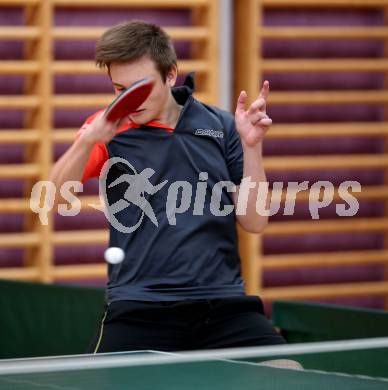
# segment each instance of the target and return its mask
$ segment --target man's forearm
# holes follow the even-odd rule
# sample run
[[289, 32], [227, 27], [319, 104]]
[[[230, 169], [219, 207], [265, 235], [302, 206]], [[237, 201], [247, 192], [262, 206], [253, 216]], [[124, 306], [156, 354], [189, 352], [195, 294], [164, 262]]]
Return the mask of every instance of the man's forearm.
[[[259, 185], [261, 183], [267, 181], [263, 163], [262, 142], [260, 142], [254, 146], [248, 146], [243, 144], [244, 158], [244, 162], [243, 177], [250, 177], [250, 181], [255, 184], [255, 188], [250, 190], [248, 194], [246, 213], [243, 215], [237, 215], [237, 218], [242, 227], [246, 230], [255, 233], [259, 233], [264, 229], [268, 222], [268, 217], [259, 215], [256, 210], [256, 203]], [[269, 196], [267, 196], [266, 203], [266, 210], [269, 206]]]
[[55, 205], [59, 202], [61, 197], [59, 192], [62, 185], [68, 181], [81, 181], [85, 167], [89, 158], [93, 145], [82, 141], [83, 140], [78, 139], [73, 144], [57, 162], [55, 163], [51, 172], [49, 180], [55, 184], [57, 191], [56, 190]]
[[[266, 103], [269, 93], [269, 83], [267, 79], [264, 83], [259, 95], [253, 103], [246, 109], [248, 97], [246, 91], [241, 91], [237, 102], [235, 114], [236, 129], [239, 132], [244, 153], [243, 159], [244, 163], [243, 176], [250, 179], [256, 191], [248, 191], [248, 195], [246, 212], [242, 215], [237, 214], [237, 218], [244, 229], [253, 232], [258, 233], [262, 231], [268, 222], [268, 217], [257, 214], [256, 201], [260, 183], [265, 183], [267, 182], [263, 164], [262, 150], [264, 137], [272, 123], [272, 121], [266, 113]], [[270, 202], [268, 194], [265, 200], [267, 210]], [[242, 189], [238, 188], [239, 193]], [[259, 199], [259, 202], [264, 200]]]

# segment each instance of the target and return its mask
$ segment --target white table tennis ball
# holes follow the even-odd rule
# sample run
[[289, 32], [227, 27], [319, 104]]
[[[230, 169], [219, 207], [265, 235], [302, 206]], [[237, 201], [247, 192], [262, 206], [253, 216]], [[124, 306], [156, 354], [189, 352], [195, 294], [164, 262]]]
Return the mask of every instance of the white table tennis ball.
[[120, 263], [124, 260], [125, 254], [125, 253], [121, 248], [117, 247], [110, 247], [106, 249], [104, 253], [104, 257], [107, 262], [111, 264], [116, 264]]

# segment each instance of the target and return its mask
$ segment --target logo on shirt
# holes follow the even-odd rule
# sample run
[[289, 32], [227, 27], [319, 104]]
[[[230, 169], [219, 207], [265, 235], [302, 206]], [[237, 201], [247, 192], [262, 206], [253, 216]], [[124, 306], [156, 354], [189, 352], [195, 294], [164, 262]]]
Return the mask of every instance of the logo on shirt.
[[224, 137], [224, 133], [221, 131], [214, 130], [212, 129], [207, 129], [199, 128], [195, 130], [195, 135], [204, 136], [210, 136], [216, 138], [222, 138]]

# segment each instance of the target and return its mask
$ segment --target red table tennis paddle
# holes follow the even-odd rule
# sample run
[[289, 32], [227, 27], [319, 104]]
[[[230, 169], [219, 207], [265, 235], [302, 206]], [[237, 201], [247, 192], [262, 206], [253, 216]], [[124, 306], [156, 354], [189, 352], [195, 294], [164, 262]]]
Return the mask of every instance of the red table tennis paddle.
[[104, 114], [106, 120], [110, 122], [114, 122], [128, 115], [136, 110], [147, 98], [151, 92], [155, 81], [153, 78], [144, 78], [134, 83], [117, 96], [110, 105], [109, 105]]

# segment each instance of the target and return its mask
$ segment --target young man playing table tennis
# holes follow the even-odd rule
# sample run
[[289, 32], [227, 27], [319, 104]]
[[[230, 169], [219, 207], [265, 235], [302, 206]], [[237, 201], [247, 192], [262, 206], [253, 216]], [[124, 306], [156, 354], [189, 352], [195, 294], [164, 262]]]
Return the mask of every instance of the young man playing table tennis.
[[[152, 92], [140, 107], [119, 123], [106, 122], [103, 110], [88, 118], [78, 134], [76, 141], [55, 165], [51, 175], [57, 187], [69, 180], [85, 181], [92, 177], [98, 177], [105, 162], [112, 157], [119, 157], [131, 164], [112, 164], [106, 180], [107, 201], [110, 205], [124, 198], [130, 184], [121, 179], [120, 185], [108, 186], [123, 175], [133, 175], [148, 169], [150, 182], [155, 186], [167, 181], [157, 192], [150, 194], [143, 192], [157, 220], [145, 216], [137, 229], [130, 233], [120, 231], [110, 224], [110, 246], [123, 248], [126, 256], [121, 263], [108, 266], [109, 279], [107, 287], [107, 308], [93, 346], [93, 352], [107, 352], [125, 350], [155, 350], [170, 351], [284, 344], [283, 338], [277, 334], [265, 317], [261, 300], [252, 296], [245, 296], [237, 245], [235, 219], [248, 232], [260, 233], [267, 224], [267, 218], [256, 213], [257, 191], [249, 191], [246, 212], [242, 215], [212, 212], [211, 197], [214, 184], [224, 181], [234, 182], [235, 192], [224, 186], [219, 196], [218, 209], [237, 204], [241, 180], [247, 176], [256, 184], [266, 181], [262, 158], [262, 145], [264, 136], [272, 122], [266, 113], [266, 102], [270, 85], [265, 81], [259, 97], [246, 109], [247, 96], [244, 91], [239, 96], [235, 116], [197, 101], [192, 95], [193, 80], [189, 77], [182, 87], [174, 87], [177, 77], [177, 59], [171, 40], [160, 27], [140, 21], [132, 21], [112, 27], [99, 40], [96, 50], [96, 63], [106, 68], [116, 94], [139, 80], [150, 77], [155, 80]], [[192, 186], [193, 196], [189, 207], [183, 212], [176, 213], [173, 224], [167, 208], [170, 184], [184, 182]], [[124, 226], [135, 226], [143, 214], [140, 208], [128, 201], [128, 206], [114, 216]], [[205, 197], [196, 196], [196, 189], [205, 185]], [[184, 188], [180, 188], [183, 200]]]

